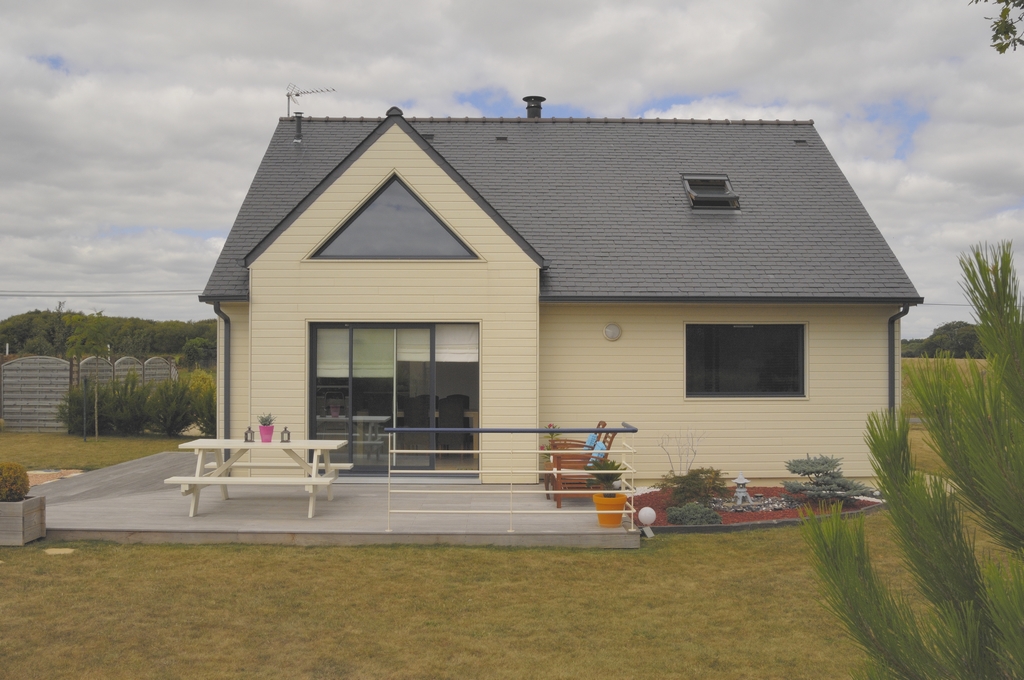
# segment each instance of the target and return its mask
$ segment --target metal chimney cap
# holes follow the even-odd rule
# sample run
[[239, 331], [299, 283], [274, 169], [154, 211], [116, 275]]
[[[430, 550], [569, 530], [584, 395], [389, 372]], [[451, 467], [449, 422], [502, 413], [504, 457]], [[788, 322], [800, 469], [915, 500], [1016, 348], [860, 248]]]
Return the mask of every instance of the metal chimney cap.
[[541, 96], [528, 96], [523, 97], [523, 101], [527, 103], [527, 118], [541, 118], [541, 103], [547, 100], [546, 98]]
[[386, 114], [388, 117], [395, 116], [403, 116], [403, 111], [396, 106], [392, 106], [394, 107], [389, 108]]

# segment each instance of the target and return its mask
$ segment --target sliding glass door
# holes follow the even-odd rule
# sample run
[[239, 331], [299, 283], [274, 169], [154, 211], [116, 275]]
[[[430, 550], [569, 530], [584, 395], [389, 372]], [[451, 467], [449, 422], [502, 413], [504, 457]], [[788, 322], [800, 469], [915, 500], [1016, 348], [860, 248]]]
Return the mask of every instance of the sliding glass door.
[[[311, 328], [311, 362], [310, 373], [311, 437], [320, 439], [345, 438], [351, 443], [341, 458], [353, 463], [355, 472], [378, 472], [386, 470], [388, 448], [384, 427], [476, 427], [479, 421], [479, 327], [475, 324], [404, 324], [382, 325], [344, 324], [313, 324]], [[409, 433], [397, 437], [397, 449], [411, 452], [396, 455], [395, 468], [476, 468], [476, 437], [459, 433]]]

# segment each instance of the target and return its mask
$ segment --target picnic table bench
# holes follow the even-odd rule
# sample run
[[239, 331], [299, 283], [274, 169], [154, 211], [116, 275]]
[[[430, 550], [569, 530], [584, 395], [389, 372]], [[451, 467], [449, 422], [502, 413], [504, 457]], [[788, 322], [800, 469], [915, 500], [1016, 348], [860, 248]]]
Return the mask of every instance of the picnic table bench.
[[[309, 495], [308, 518], [314, 517], [317, 491], [322, 487], [327, 487], [329, 501], [333, 499], [332, 484], [340, 470], [352, 469], [352, 463], [332, 463], [330, 453], [346, 446], [348, 440], [293, 440], [289, 442], [247, 442], [243, 440], [215, 439], [202, 439], [180, 444], [179, 449], [193, 450], [197, 457], [195, 474], [191, 476], [176, 476], [165, 479], [165, 483], [181, 485], [181, 495], [192, 495], [189, 516], [196, 516], [201, 489], [208, 486], [219, 486], [223, 500], [229, 500], [227, 486], [303, 486]], [[244, 454], [260, 450], [284, 451], [293, 461], [240, 462]], [[233, 477], [229, 473], [233, 468], [254, 470], [259, 469], [300, 472], [300, 475]], [[207, 464], [205, 460], [207, 452], [214, 453], [214, 462]], [[221, 460], [223, 450], [233, 451], [226, 460]], [[312, 451], [312, 462], [308, 462], [304, 454], [308, 450]]]

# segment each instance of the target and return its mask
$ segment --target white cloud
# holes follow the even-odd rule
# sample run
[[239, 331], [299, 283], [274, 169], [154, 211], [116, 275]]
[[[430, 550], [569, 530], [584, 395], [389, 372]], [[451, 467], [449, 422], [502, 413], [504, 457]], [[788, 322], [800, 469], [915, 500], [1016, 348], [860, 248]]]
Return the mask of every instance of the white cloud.
[[[827, 4], [808, 0], [649, 2], [431, 0], [423, 3], [334, 1], [117, 3], [99, 1], [6, 4], [0, 11], [0, 76], [6, 99], [0, 121], [0, 290], [40, 290], [63, 286], [92, 290], [201, 289], [285, 104], [284, 86], [335, 87], [335, 93], [302, 97], [299, 106], [308, 115], [378, 115], [398, 103], [411, 115], [516, 114], [526, 93], [548, 96], [546, 107], [599, 116], [666, 116], [731, 118], [811, 118], [919, 290], [929, 302], [959, 303], [957, 254], [978, 241], [1014, 238], [1024, 248], [1024, 119], [1024, 71], [1020, 54], [998, 55], [990, 48], [985, 8], [961, 3], [863, 1]], [[210, 307], [183, 297], [89, 300], [80, 305], [157, 318], [209, 318]], [[967, 317], [966, 307], [916, 308], [904, 322], [905, 335], [924, 335], [940, 322]], [[53, 300], [0, 298], [0, 318]]]

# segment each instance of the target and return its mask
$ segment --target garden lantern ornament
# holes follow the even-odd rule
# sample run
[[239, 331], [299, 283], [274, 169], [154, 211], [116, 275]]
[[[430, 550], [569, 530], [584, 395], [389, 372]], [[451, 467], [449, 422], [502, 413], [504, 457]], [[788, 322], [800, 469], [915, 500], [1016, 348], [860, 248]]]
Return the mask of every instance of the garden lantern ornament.
[[244, 442], [254, 442], [254, 436], [255, 434], [250, 425], [244, 433]]
[[753, 501], [748, 492], [745, 485], [751, 481], [744, 477], [742, 470], [738, 476], [738, 477], [732, 480], [736, 487], [733, 500], [737, 507], [742, 506], [744, 502], [753, 505]]

